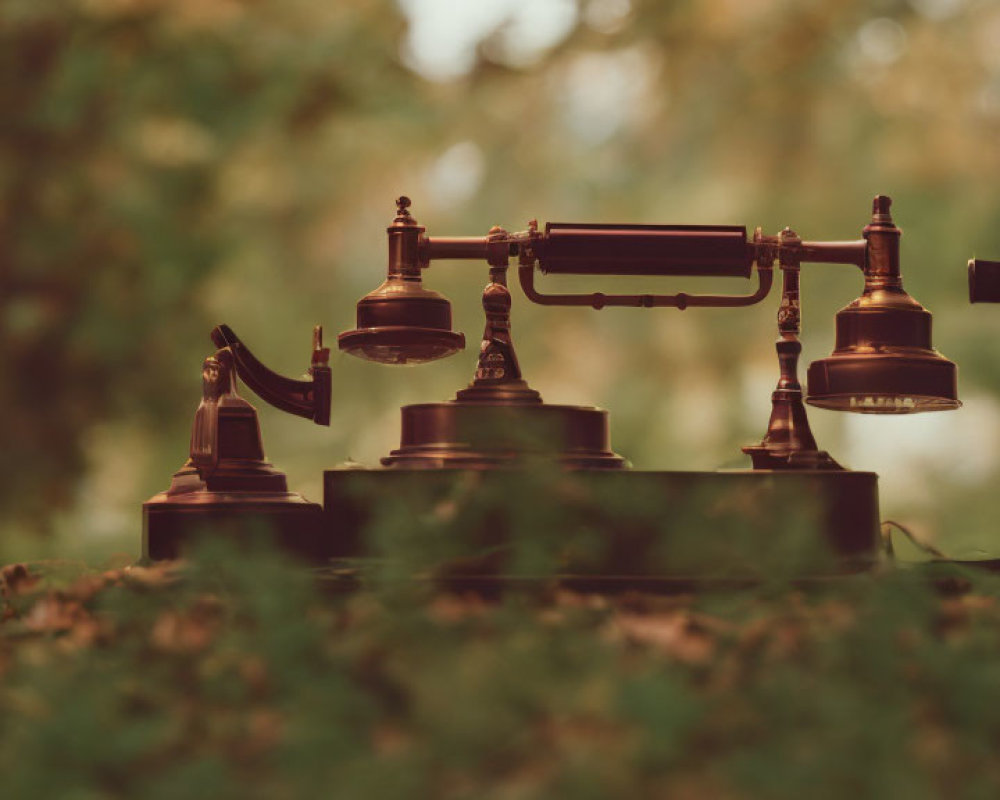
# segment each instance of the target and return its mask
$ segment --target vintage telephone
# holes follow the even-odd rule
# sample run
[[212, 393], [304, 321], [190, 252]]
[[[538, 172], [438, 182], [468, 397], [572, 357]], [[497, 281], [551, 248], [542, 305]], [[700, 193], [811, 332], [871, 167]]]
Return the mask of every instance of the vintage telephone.
[[[385, 364], [419, 363], [452, 355], [465, 347], [464, 335], [452, 330], [450, 301], [423, 285], [422, 272], [441, 260], [486, 261], [490, 277], [482, 298], [486, 321], [473, 381], [450, 401], [403, 406], [400, 446], [382, 459], [383, 470], [329, 470], [324, 475], [324, 509], [290, 494], [263, 457], [253, 409], [234, 394], [236, 374], [272, 405], [327, 425], [329, 418], [329, 357], [317, 333], [309, 381], [292, 381], [267, 370], [225, 325], [214, 330], [216, 372], [225, 376], [223, 393], [209, 381], [195, 423], [191, 456], [168, 491], [145, 503], [145, 555], [153, 559], [175, 555], [187, 529], [215, 514], [228, 518], [269, 512], [271, 520], [300, 531], [295, 548], [323, 556], [355, 553], [366, 512], [357, 507], [358, 486], [367, 485], [377, 495], [406, 474], [433, 486], [460, 472], [502, 475], [539, 460], [578, 474], [583, 481], [613, 481], [624, 493], [641, 484], [657, 487], [667, 505], [695, 484], [749, 492], [780, 515], [783, 491], [806, 492], [821, 509], [819, 528], [849, 569], [871, 565], [879, 549], [877, 475], [846, 470], [816, 444], [802, 403], [855, 413], [900, 414], [959, 408], [956, 366], [931, 347], [931, 314], [903, 290], [899, 259], [900, 230], [892, 220], [889, 197], [878, 196], [860, 239], [810, 243], [788, 228], [771, 237], [736, 226], [548, 224], [542, 232], [533, 220], [523, 233], [493, 228], [483, 237], [429, 237], [410, 213], [410, 199], [400, 196], [388, 234], [388, 267], [385, 282], [357, 303], [357, 327], [338, 336], [338, 346], [347, 353]], [[606, 307], [736, 307], [754, 305], [770, 294], [775, 264], [783, 275], [776, 344], [780, 372], [763, 441], [743, 449], [752, 459], [753, 470], [706, 473], [633, 471], [610, 447], [606, 412], [593, 407], [546, 404], [523, 378], [511, 335], [508, 265], [516, 256], [520, 285], [528, 299], [540, 305]], [[835, 352], [809, 366], [806, 398], [797, 377], [800, 326], [799, 283], [801, 266], [806, 263], [853, 264], [863, 272], [862, 296], [837, 313]], [[536, 270], [546, 275], [756, 277], [756, 288], [748, 294], [546, 294], [535, 287]], [[242, 449], [231, 450], [225, 431], [240, 425]]]

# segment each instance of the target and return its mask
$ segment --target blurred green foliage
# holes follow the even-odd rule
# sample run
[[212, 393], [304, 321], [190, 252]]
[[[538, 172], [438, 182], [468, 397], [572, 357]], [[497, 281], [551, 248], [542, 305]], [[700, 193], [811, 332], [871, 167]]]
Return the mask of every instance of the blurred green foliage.
[[[963, 266], [969, 255], [999, 255], [1000, 12], [992, 3], [900, 0], [789, 3], [778, 0], [667, 3], [582, 0], [564, 38], [541, 49], [518, 47], [525, 28], [501, 24], [481, 38], [468, 71], [449, 80], [429, 80], [407, 45], [408, 17], [390, 0], [314, 3], [303, 0], [1, 0], [0, 15], [0, 414], [4, 450], [0, 534], [11, 557], [45, 547], [14, 537], [55, 528], [60, 553], [136, 548], [140, 502], [162, 488], [183, 460], [211, 326], [227, 321], [268, 364], [289, 375], [305, 369], [311, 324], [324, 323], [330, 336], [353, 325], [353, 301], [376, 284], [384, 262], [383, 230], [399, 193], [414, 198], [414, 214], [432, 235], [478, 235], [494, 224], [520, 230], [529, 219], [758, 224], [771, 233], [788, 224], [808, 239], [854, 238], [866, 221], [872, 194], [894, 196], [907, 288], [935, 313], [935, 344], [959, 363], [966, 408], [944, 420], [858, 421], [815, 409], [809, 413], [820, 445], [853, 468], [881, 471], [885, 513], [919, 523], [925, 536], [960, 551], [991, 548], [996, 514], [1000, 318], [991, 307], [967, 308]], [[776, 296], [746, 311], [593, 311], [532, 308], [515, 288], [515, 336], [526, 377], [549, 401], [607, 406], [616, 448], [640, 468], [699, 469], [746, 465], [738, 447], [762, 436], [775, 369], [772, 345]], [[267, 451], [296, 489], [318, 499], [322, 471], [351, 456], [372, 465], [396, 443], [399, 404], [447, 399], [471, 377], [474, 356], [467, 354], [408, 372], [335, 358], [334, 422], [328, 432], [259, 405]], [[847, 270], [809, 268], [803, 279], [805, 361], [831, 350], [833, 313], [858, 293], [859, 279]], [[458, 265], [430, 270], [427, 283], [452, 297], [458, 326], [474, 342], [482, 323], [478, 297], [486, 269]], [[530, 28], [534, 6], [516, 4]]]
[[821, 576], [872, 567], [881, 549], [876, 530], [855, 530], [860, 515], [844, 517], [836, 506], [850, 500], [863, 506], [870, 496], [862, 486], [849, 489], [801, 475], [781, 481], [748, 472], [734, 475], [611, 471], [567, 473], [538, 465], [533, 469], [493, 472], [360, 470], [335, 472], [328, 481], [326, 536], [339, 553], [355, 558], [369, 576], [391, 581], [421, 576], [504, 576], [518, 581], [556, 575], [581, 577], [597, 576], [683, 583], [692, 576], [718, 583], [764, 580], [776, 582], [800, 576]]
[[215, 541], [180, 569], [131, 567], [95, 572], [64, 562], [3, 569], [3, 621], [0, 625], [0, 765], [6, 798], [341, 797], [529, 798], [676, 797], [993, 797], [1000, 785], [993, 744], [1000, 732], [996, 659], [1000, 585], [990, 576], [959, 576], [969, 593], [937, 593], [928, 576], [909, 571], [851, 578], [803, 592], [779, 585], [745, 592], [676, 596], [575, 594], [538, 581], [494, 599], [436, 591], [429, 582], [383, 576], [349, 592], [333, 576], [317, 580], [265, 548], [235, 551]]
[[[352, 4], [352, 9], [317, 11], [307, 3], [57, 3], [5, 2], [0, 8], [0, 49], [2, 60], [0, 158], [2, 182], [3, 377], [0, 381], [8, 465], [0, 501], [18, 518], [38, 521], [66, 504], [84, 469], [86, 433], [97, 422], [131, 420], [148, 429], [178, 434], [189, 408], [177, 398], [190, 397], [192, 354], [206, 350], [206, 333], [214, 323], [199, 302], [218, 268], [257, 249], [280, 253], [282, 239], [300, 233], [348, 191], [353, 154], [347, 147], [322, 163], [336, 178], [303, 193], [299, 176], [317, 169], [305, 142], [332, 115], [343, 126], [354, 116], [406, 116], [412, 104], [403, 88], [413, 80], [393, 59], [398, 23], [384, 24], [381, 4]], [[271, 234], [247, 237], [266, 218]], [[283, 272], [280, 257], [269, 266]]]

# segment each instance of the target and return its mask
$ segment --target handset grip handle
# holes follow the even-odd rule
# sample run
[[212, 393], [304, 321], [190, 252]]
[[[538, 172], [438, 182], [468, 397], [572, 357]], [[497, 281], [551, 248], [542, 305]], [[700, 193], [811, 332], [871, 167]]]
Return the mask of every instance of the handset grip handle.
[[547, 223], [544, 234], [531, 240], [531, 246], [541, 271], [546, 274], [602, 275], [750, 277], [754, 252], [744, 227], [713, 225], [624, 225], [561, 223]]
[[274, 407], [292, 414], [303, 417], [321, 425], [329, 425], [332, 381], [330, 369], [328, 365], [329, 349], [322, 346], [322, 326], [315, 326], [311, 366], [308, 371], [311, 380], [296, 380], [281, 375], [271, 370], [261, 363], [226, 324], [216, 326], [211, 335], [213, 341], [219, 349], [228, 347], [232, 353], [237, 374], [257, 395]]

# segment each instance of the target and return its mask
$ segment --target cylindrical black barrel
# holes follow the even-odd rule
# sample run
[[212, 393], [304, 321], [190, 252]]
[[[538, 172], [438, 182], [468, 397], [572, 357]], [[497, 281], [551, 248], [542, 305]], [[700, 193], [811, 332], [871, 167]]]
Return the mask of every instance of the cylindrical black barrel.
[[1000, 302], [1000, 262], [988, 261], [975, 259], [968, 262], [969, 289], [970, 303], [984, 302], [993, 303]]
[[743, 226], [655, 225], [620, 225], [548, 223], [544, 236], [532, 243], [542, 273], [604, 275], [720, 276], [750, 277], [753, 255]]

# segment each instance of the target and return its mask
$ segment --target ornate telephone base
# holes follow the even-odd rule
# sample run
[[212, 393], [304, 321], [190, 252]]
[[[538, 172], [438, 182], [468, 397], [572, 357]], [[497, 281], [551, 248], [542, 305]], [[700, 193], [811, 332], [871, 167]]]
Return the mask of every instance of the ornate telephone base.
[[181, 557], [189, 547], [206, 538], [220, 536], [240, 540], [266, 535], [291, 553], [315, 561], [326, 557], [322, 506], [288, 490], [286, 476], [265, 459], [256, 409], [236, 393], [236, 377], [238, 373], [270, 401], [292, 412], [322, 422], [328, 418], [329, 372], [319, 330], [316, 334], [310, 381], [295, 381], [273, 374], [256, 361], [231, 330], [222, 325], [212, 333], [220, 350], [205, 360], [203, 367], [203, 396], [192, 426], [190, 458], [173, 476], [170, 487], [143, 504], [142, 558], [151, 561]]

